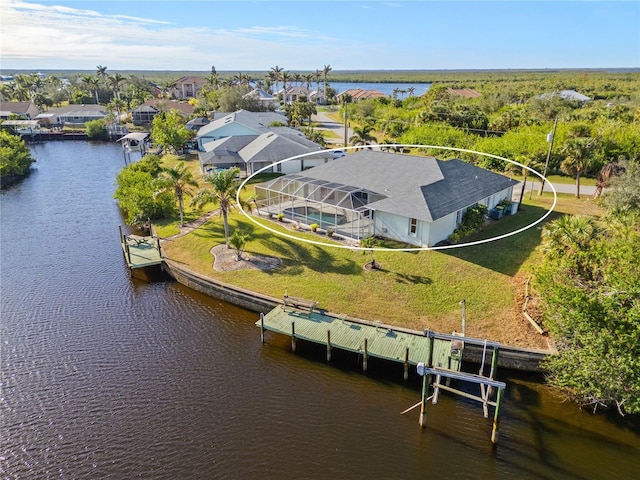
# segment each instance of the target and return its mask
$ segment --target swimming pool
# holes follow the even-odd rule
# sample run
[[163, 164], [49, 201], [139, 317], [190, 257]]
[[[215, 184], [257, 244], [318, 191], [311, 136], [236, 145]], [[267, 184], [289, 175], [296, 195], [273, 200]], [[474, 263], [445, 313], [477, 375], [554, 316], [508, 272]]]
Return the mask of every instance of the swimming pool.
[[313, 207], [303, 207], [298, 207], [288, 208], [283, 211], [286, 217], [295, 220], [310, 224], [313, 223], [317, 223], [322, 228], [344, 224], [347, 220], [346, 216], [339, 214], [336, 215], [331, 213], [321, 211]]

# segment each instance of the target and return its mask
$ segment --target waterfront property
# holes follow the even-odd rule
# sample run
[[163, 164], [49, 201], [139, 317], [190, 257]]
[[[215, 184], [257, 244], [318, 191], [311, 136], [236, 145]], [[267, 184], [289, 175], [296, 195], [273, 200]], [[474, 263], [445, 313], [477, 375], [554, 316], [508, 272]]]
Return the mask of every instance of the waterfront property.
[[460, 224], [466, 209], [481, 203], [491, 210], [502, 201], [511, 198], [516, 181], [459, 160], [440, 161], [432, 157], [420, 157], [365, 150], [355, 153], [298, 174], [289, 174], [256, 186], [255, 190], [262, 213], [273, 215], [283, 213], [287, 218], [307, 224], [316, 223], [318, 214], [325, 224], [341, 236], [357, 240], [373, 235], [384, 237], [421, 247], [434, 245], [448, 238]]

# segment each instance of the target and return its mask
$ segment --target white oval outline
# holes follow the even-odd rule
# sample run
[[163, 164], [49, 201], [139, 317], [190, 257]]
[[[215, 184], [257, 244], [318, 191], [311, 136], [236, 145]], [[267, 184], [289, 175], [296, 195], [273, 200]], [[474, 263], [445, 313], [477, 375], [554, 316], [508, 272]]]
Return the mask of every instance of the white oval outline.
[[433, 251], [467, 247], [491, 242], [512, 236], [527, 230], [541, 222], [552, 213], [557, 203], [557, 193], [553, 185], [540, 173], [527, 166], [504, 157], [482, 152], [454, 147], [411, 144], [376, 144], [371, 147], [392, 147], [425, 148], [471, 153], [489, 157], [508, 162], [521, 167], [531, 172], [549, 185], [553, 193], [553, 202], [550, 208], [542, 217], [528, 225], [517, 230], [498, 236], [466, 243], [428, 247], [396, 248], [377, 247], [369, 248], [358, 246], [350, 246], [338, 244], [333, 244], [307, 239], [281, 232], [259, 222], [244, 211], [240, 202], [240, 192], [252, 177], [270, 168], [289, 161], [309, 156], [317, 155], [323, 152], [344, 151], [362, 148], [361, 146], [341, 147], [302, 154], [284, 159], [266, 166], [253, 173], [242, 182], [236, 194], [236, 202], [242, 214], [255, 224], [277, 235], [294, 240], [321, 246], [359, 251], [396, 251], [403, 252], [426, 251]]

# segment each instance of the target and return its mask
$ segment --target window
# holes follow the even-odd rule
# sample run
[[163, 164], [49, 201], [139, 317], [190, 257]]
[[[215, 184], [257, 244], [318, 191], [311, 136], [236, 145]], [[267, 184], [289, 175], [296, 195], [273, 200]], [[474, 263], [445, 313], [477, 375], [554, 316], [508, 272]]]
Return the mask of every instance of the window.
[[411, 217], [410, 222], [409, 232], [411, 236], [416, 236], [417, 230], [417, 219]]
[[462, 220], [463, 212], [463, 210], [458, 210], [456, 214], [456, 226], [459, 226]]

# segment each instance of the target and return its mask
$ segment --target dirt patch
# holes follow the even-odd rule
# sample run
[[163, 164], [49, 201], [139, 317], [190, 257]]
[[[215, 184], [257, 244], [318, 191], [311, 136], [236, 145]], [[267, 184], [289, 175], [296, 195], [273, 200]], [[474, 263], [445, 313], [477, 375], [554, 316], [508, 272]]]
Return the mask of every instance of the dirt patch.
[[252, 255], [243, 252], [240, 260], [236, 260], [236, 251], [227, 247], [226, 245], [222, 244], [214, 247], [209, 251], [214, 255], [214, 261], [213, 268], [217, 271], [232, 271], [248, 269], [261, 270], [265, 271], [273, 269], [280, 265], [281, 261], [279, 258], [266, 256]]

